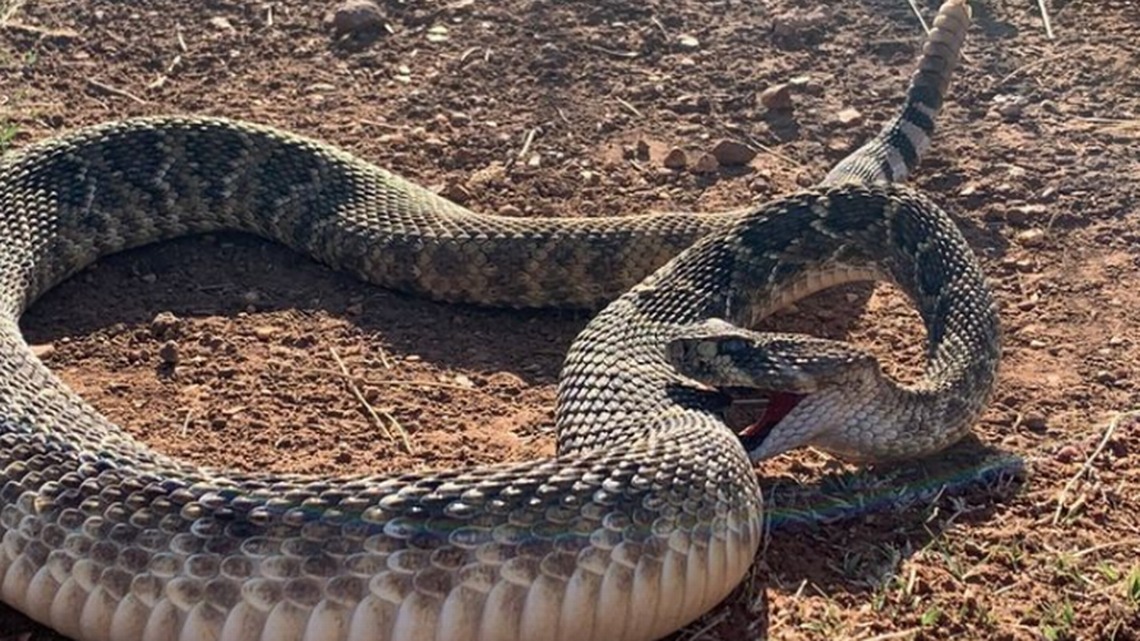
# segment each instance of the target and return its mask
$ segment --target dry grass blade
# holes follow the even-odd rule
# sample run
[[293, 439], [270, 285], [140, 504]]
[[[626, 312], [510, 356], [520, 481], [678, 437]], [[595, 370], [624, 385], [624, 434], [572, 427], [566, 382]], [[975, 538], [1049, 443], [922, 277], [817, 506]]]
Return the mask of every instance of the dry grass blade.
[[1104, 449], [1119, 425], [1123, 420], [1140, 416], [1140, 410], [1132, 410], [1117, 415], [1109, 422], [1098, 444], [1079, 469], [1068, 481], [1057, 496], [1057, 504], [1052, 521], [1053, 525], [1058, 525], [1070, 494], [1077, 484], [1091, 469], [1094, 461]]
[[375, 425], [381, 429], [389, 440], [394, 438], [393, 431], [398, 435], [405, 452], [411, 454], [412, 449], [408, 435], [406, 431], [394, 416], [383, 410], [375, 408], [370, 404], [356, 385], [343, 361], [335, 349], [330, 347], [330, 353], [344, 376], [345, 382], [350, 391], [372, 419]]
[[913, 12], [919, 21], [925, 33], [929, 34], [931, 29], [923, 17], [919, 8], [915, 0], [907, 0]]
[[1037, 2], [1043, 21], [1047, 36], [1049, 39], [1053, 39], [1054, 35], [1049, 14], [1045, 4], [1045, 0], [1038, 0]]
[[113, 95], [129, 99], [140, 104], [146, 104], [146, 100], [126, 91], [99, 81], [92, 78], [88, 78], [86, 83], [90, 86], [102, 92]]

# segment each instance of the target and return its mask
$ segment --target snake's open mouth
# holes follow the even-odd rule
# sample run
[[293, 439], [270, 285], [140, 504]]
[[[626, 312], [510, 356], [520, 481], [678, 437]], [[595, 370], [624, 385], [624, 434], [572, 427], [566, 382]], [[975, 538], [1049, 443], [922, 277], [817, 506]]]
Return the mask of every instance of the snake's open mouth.
[[746, 450], [751, 451], [761, 445], [773, 428], [795, 408], [806, 395], [787, 392], [762, 391], [752, 388], [724, 388], [719, 390], [732, 401], [732, 416], [729, 420], [729, 425], [733, 427]]

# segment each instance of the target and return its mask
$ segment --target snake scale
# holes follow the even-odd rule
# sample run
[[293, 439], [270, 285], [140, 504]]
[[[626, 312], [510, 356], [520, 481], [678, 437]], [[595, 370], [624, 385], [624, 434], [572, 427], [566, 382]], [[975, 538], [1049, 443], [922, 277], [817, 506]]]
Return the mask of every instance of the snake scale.
[[[977, 261], [951, 221], [931, 201], [899, 185], [926, 147], [970, 18], [963, 0], [949, 0], [939, 14], [899, 115], [818, 186], [742, 213], [538, 220], [477, 215], [331, 146], [255, 125], [195, 116], [135, 119], [83, 129], [3, 157], [0, 169], [0, 596], [4, 602], [73, 638], [85, 641], [380, 641], [645, 640], [663, 637], [713, 607], [741, 580], [761, 543], [762, 501], [751, 462], [808, 443], [850, 458], [875, 459], [915, 455], [947, 446], [967, 431], [989, 398], [999, 357], [997, 315]], [[244, 231], [272, 239], [374, 283], [443, 300], [507, 306], [606, 306], [573, 342], [560, 381], [557, 404], [558, 454], [554, 458], [433, 473], [325, 478], [198, 467], [150, 449], [107, 420], [67, 388], [32, 354], [17, 328], [19, 315], [43, 292], [105, 254], [180, 236], [223, 229]], [[823, 351], [824, 369], [858, 364], [855, 376], [811, 378], [798, 369], [821, 350], [809, 339], [777, 338], [777, 346], [716, 334], [713, 317], [744, 327], [792, 300], [836, 283], [873, 277], [890, 278], [912, 297], [928, 330], [929, 364], [923, 382], [899, 387], [856, 351]], [[794, 403], [739, 435], [724, 424], [722, 386], [749, 386]], [[752, 378], [759, 360], [784, 372], [785, 383]], [[714, 374], [691, 355], [736, 367], [737, 374]]]

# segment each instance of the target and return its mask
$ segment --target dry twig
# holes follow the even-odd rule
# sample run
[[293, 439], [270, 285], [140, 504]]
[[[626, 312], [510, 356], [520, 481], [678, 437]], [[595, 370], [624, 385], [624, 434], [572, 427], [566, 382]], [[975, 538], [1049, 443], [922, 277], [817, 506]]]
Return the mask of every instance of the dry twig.
[[615, 97], [616, 101], [624, 107], [634, 115], [639, 118], [644, 118], [644, 115], [633, 105], [620, 97]]
[[145, 100], [129, 92], [106, 84], [92, 78], [88, 78], [86, 83], [90, 86], [106, 93], [126, 98], [141, 104], [146, 104]]
[[382, 430], [387, 438], [392, 439], [394, 430], [407, 453], [412, 453], [412, 449], [408, 435], [406, 431], [394, 416], [384, 410], [375, 408], [367, 401], [351, 376], [343, 361], [334, 348], [330, 347], [329, 351], [336, 362], [344, 377], [347, 387], [371, 418], [374, 424]]

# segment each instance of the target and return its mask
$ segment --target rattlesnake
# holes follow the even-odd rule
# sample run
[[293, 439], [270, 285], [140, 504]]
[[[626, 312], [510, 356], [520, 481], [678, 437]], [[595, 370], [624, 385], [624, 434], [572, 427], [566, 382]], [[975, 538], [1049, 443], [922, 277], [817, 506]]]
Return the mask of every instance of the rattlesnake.
[[[997, 317], [979, 266], [952, 222], [928, 199], [890, 183], [904, 178], [926, 145], [969, 19], [964, 1], [950, 0], [940, 11], [901, 115], [815, 187], [743, 213], [544, 220], [477, 215], [330, 146], [261, 126], [213, 118], [177, 117], [135, 119], [84, 129], [4, 157], [0, 171], [0, 598], [32, 617], [82, 641], [200, 640], [641, 640], [661, 637], [708, 610], [741, 580], [761, 540], [762, 503], [749, 456], [759, 459], [808, 443], [851, 457], [897, 457], [932, 451], [958, 439], [974, 421], [990, 394], [999, 356]], [[220, 229], [242, 230], [270, 238], [376, 283], [445, 300], [485, 304], [595, 306], [614, 298], [572, 345], [559, 383], [556, 458], [433, 473], [333, 478], [241, 472], [195, 466], [151, 450], [108, 421], [64, 386], [27, 348], [16, 322], [38, 295], [103, 255], [158, 240]], [[791, 300], [834, 283], [874, 276], [889, 277], [914, 299], [928, 329], [930, 363], [924, 383], [904, 389], [884, 379], [863, 355], [805, 339], [778, 338], [775, 345], [707, 319], [718, 317], [745, 326]], [[725, 388], [744, 385], [781, 400], [780, 410], [738, 436], [721, 421]], [[813, 378], [808, 365], [821, 359], [849, 374]]]

